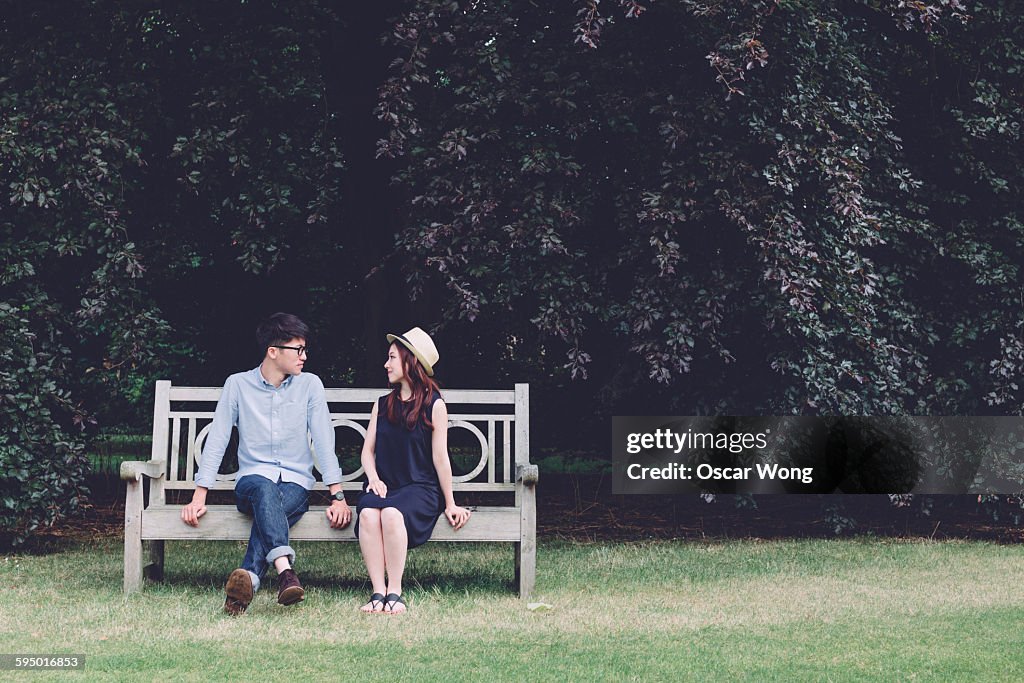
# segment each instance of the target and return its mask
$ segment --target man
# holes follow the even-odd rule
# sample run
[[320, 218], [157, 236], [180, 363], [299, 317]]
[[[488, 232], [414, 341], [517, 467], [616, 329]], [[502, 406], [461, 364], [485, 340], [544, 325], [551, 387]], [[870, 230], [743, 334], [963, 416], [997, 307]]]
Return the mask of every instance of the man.
[[199, 463], [193, 500], [181, 510], [181, 520], [194, 527], [206, 512], [207, 492], [214, 483], [234, 426], [239, 429], [238, 462], [235, 491], [237, 509], [254, 518], [247, 550], [240, 568], [233, 571], [227, 579], [224, 610], [233, 616], [245, 612], [271, 563], [278, 573], [278, 603], [292, 605], [304, 599], [304, 591], [294, 571], [295, 552], [289, 544], [289, 529], [308, 510], [308, 493], [315, 481], [312, 475], [313, 460], [307, 434], [311, 435], [318, 467], [333, 499], [325, 514], [332, 528], [344, 528], [353, 518], [340, 486], [342, 475], [334, 448], [335, 442], [323, 384], [316, 375], [302, 372], [307, 353], [308, 327], [295, 315], [276, 313], [259, 324], [255, 335], [264, 358], [259, 366], [247, 372], [232, 374], [225, 383]]

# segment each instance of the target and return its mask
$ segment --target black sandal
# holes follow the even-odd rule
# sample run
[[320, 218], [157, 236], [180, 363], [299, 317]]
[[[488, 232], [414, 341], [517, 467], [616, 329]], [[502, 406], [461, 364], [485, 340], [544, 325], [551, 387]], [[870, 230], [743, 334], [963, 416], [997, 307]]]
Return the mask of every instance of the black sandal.
[[[399, 594], [389, 593], [384, 599], [384, 612], [390, 614], [399, 614], [407, 611], [407, 603], [404, 600]], [[394, 606], [400, 603], [406, 608], [398, 612], [394, 611]]]
[[[371, 595], [369, 601], [362, 607], [370, 606], [370, 610], [365, 610], [361, 609], [362, 612], [367, 613], [379, 613], [384, 611], [385, 601], [385, 596], [379, 593], [375, 593]], [[380, 604], [379, 608], [376, 607], [375, 603]]]

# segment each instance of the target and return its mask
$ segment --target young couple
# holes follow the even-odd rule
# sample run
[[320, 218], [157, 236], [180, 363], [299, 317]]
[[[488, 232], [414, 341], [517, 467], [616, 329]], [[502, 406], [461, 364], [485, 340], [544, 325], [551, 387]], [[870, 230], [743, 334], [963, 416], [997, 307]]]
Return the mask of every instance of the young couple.
[[[314, 458], [308, 441], [311, 435], [317, 466], [333, 500], [325, 515], [332, 528], [345, 528], [353, 518], [341, 487], [342, 474], [335, 451], [334, 434], [322, 382], [316, 375], [302, 372], [307, 353], [308, 327], [295, 315], [276, 313], [260, 323], [255, 336], [265, 357], [257, 368], [230, 376], [225, 383], [199, 463], [193, 500], [181, 510], [182, 521], [196, 527], [206, 510], [207, 493], [215, 480], [234, 426], [239, 429], [238, 464], [235, 487], [236, 507], [253, 519], [247, 551], [240, 568], [231, 572], [226, 584], [225, 611], [236, 616], [246, 610], [271, 564], [278, 574], [278, 603], [288, 606], [304, 600], [304, 591], [294, 570], [295, 552], [289, 544], [289, 529], [307, 510]], [[360, 459], [368, 480], [359, 502], [355, 530], [372, 585], [372, 595], [361, 611], [398, 614], [407, 610], [401, 591], [407, 550], [427, 542], [441, 511], [456, 531], [468, 521], [471, 511], [455, 505], [447, 446], [448, 413], [432, 374], [440, 355], [430, 337], [418, 327], [402, 335], [387, 334], [388, 358], [384, 366], [392, 391], [375, 402]]]

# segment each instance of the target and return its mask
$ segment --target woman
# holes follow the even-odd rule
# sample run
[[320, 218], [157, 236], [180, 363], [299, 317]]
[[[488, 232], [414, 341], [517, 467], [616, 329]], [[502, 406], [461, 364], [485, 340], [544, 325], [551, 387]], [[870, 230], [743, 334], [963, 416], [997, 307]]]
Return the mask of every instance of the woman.
[[432, 374], [440, 355], [429, 335], [417, 327], [402, 335], [386, 335], [390, 345], [385, 369], [392, 391], [379, 399], [373, 407], [360, 460], [369, 481], [360, 500], [355, 530], [372, 585], [373, 594], [361, 610], [368, 613], [383, 612], [394, 614], [406, 611], [407, 607], [402, 597], [402, 581], [407, 551], [428, 541], [441, 510], [457, 532], [468, 521], [471, 511], [454, 504], [451, 467], [447, 450], [448, 412]]

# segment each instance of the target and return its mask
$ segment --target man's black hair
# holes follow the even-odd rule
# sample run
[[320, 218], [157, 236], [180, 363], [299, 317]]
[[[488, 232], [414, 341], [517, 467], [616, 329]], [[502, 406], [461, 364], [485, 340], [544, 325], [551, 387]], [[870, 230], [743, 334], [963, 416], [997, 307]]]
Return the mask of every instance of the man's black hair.
[[300, 319], [296, 316], [288, 313], [279, 312], [273, 314], [261, 321], [256, 330], [256, 338], [261, 356], [266, 354], [267, 348], [274, 345], [282, 345], [293, 339], [297, 338], [309, 341], [310, 335], [309, 327]]

